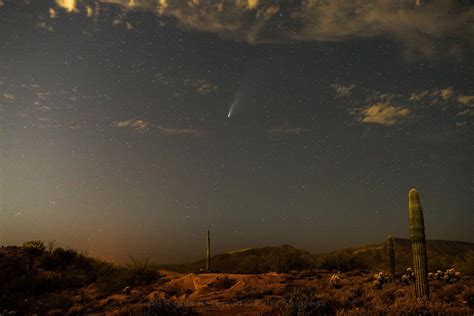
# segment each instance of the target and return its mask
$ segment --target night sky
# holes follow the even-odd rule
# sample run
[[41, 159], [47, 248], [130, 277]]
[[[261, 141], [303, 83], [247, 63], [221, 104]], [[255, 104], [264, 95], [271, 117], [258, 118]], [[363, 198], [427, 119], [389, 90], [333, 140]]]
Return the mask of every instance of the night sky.
[[466, 1], [353, 1], [160, 0], [0, 0], [0, 208], [0, 244], [18, 244], [31, 239], [54, 240], [60, 246], [77, 248], [92, 255], [120, 262], [126, 261], [129, 254], [151, 258], [160, 263], [193, 261], [204, 257], [206, 229], [211, 229], [214, 253], [243, 248], [288, 244], [316, 253], [359, 244], [382, 242], [389, 234], [407, 238], [408, 189], [417, 187], [424, 209], [427, 238], [474, 241], [474, 27], [474, 8]]

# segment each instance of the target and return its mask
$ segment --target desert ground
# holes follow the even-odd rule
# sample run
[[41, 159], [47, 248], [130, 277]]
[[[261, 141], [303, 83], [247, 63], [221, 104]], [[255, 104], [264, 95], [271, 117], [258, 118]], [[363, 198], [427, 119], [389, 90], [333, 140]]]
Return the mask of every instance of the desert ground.
[[[71, 249], [45, 247], [42, 242], [34, 241], [21, 246], [0, 247], [0, 275], [1, 279], [0, 314], [5, 315], [354, 315], [377, 314], [472, 315], [474, 311], [474, 278], [469, 272], [469, 266], [464, 266], [456, 279], [430, 278], [430, 298], [427, 302], [416, 300], [414, 290], [413, 279], [403, 280], [404, 267], [399, 267], [394, 281], [384, 271], [382, 279], [375, 281], [383, 270], [369, 267], [356, 256], [376, 251], [384, 252], [380, 245], [357, 247], [348, 255], [348, 251], [325, 257], [322, 261], [306, 262], [308, 253], [289, 246], [245, 250], [214, 256], [213, 260], [221, 270], [239, 269], [234, 262], [244, 262], [246, 257], [246, 269], [253, 264], [256, 270], [277, 268], [285, 272], [237, 273], [221, 272], [175, 272], [163, 269], [147, 260], [132, 259], [129, 265], [122, 267], [86, 256]], [[456, 248], [464, 247], [466, 252], [462, 254], [469, 265], [472, 245], [463, 243]], [[429, 244], [431, 254], [436, 253], [439, 242]], [[403, 252], [403, 240], [398, 240], [399, 251]], [[194, 264], [179, 267], [193, 269]], [[278, 265], [264, 267], [265, 262]], [[398, 252], [399, 259], [403, 262], [403, 256]], [[379, 257], [370, 253], [369, 258]], [[451, 257], [453, 263], [459, 260]], [[263, 263], [257, 267], [256, 261]]]

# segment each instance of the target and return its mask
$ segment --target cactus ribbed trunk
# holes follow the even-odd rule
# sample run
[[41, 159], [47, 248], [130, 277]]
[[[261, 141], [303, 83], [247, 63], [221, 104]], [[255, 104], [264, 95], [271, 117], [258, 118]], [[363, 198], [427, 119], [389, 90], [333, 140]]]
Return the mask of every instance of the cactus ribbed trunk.
[[409, 191], [409, 234], [412, 250], [415, 279], [415, 289], [417, 298], [427, 300], [429, 297], [428, 276], [427, 267], [427, 258], [424, 222], [422, 209], [418, 193], [415, 188]]
[[210, 247], [210, 232], [208, 229], [207, 234], [207, 242], [206, 261], [206, 270], [209, 272], [211, 269], [210, 256], [211, 258]]
[[395, 280], [395, 272], [396, 274], [395, 267], [395, 258], [394, 243], [393, 238], [392, 236], [388, 236], [388, 251], [389, 263], [389, 267], [392, 281], [393, 280]]

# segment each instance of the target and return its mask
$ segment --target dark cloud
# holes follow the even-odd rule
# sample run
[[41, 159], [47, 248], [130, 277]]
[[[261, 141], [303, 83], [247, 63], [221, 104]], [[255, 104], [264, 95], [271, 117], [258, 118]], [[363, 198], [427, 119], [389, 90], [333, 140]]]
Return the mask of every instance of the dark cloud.
[[[474, 22], [474, 9], [456, 0], [425, 1], [419, 0], [409, 0], [387, 1], [382, 0], [368, 1], [344, 1], [304, 0], [293, 2], [289, 5], [279, 1], [237, 0], [233, 1], [217, 0], [190, 0], [186, 1], [150, 0], [135, 1], [121, 0], [102, 0], [101, 3], [116, 3], [126, 10], [149, 10], [160, 16], [175, 18], [182, 27], [200, 31], [215, 33], [221, 37], [253, 44], [272, 42], [307, 41], [342, 41], [347, 39], [386, 36], [394, 38], [410, 51], [427, 56], [448, 55], [458, 58], [473, 48], [474, 31], [471, 26]], [[74, 7], [79, 6], [79, 1], [59, 1], [69, 12], [74, 12]]]

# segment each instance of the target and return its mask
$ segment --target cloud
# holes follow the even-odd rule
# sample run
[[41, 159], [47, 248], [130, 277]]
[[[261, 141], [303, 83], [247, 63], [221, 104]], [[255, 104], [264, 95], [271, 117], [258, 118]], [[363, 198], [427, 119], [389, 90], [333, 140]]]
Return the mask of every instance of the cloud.
[[338, 96], [341, 97], [346, 97], [350, 95], [352, 91], [352, 90], [355, 86], [354, 84], [347, 86], [336, 84], [331, 85], [331, 87], [335, 89]]
[[3, 97], [7, 100], [15, 100], [15, 96], [13, 94], [9, 93], [3, 93]]
[[190, 136], [197, 137], [202, 136], [205, 134], [202, 130], [194, 129], [174, 128], [168, 128], [160, 126], [158, 126], [161, 135], [170, 136]]
[[293, 128], [279, 127], [275, 127], [268, 130], [271, 135], [299, 135], [310, 131], [310, 129], [304, 128]]
[[459, 95], [457, 99], [458, 102], [464, 105], [468, 105], [474, 103], [474, 96], [472, 95]]
[[112, 122], [112, 125], [116, 127], [127, 128], [131, 128], [137, 131], [141, 132], [145, 132], [149, 130], [150, 126], [148, 122], [143, 119], [132, 119], [128, 120], [116, 121]]
[[429, 95], [430, 95], [430, 92], [426, 90], [418, 92], [416, 92], [412, 93], [409, 99], [410, 101], [415, 102], [419, 102], [423, 99]]
[[436, 89], [433, 93], [432, 91], [432, 95], [437, 96], [445, 100], [445, 101], [449, 99], [454, 95], [454, 91], [452, 87], [446, 87], [448, 88], [437, 90]]
[[386, 103], [377, 103], [368, 106], [353, 113], [358, 116], [358, 120], [363, 123], [370, 123], [383, 125], [388, 126], [396, 125], [401, 123], [401, 122], [412, 114], [412, 112], [409, 108], [401, 106], [397, 106]]
[[77, 11], [76, 6], [77, 8], [78, 2], [77, 0], [56, 0], [56, 4], [60, 7], [64, 9], [68, 12], [73, 12]]
[[144, 119], [131, 119], [127, 120], [112, 121], [112, 126], [122, 128], [130, 128], [136, 131], [145, 133], [153, 129], [158, 130], [159, 134], [166, 136], [190, 136], [197, 137], [202, 136], [206, 133], [204, 131], [197, 129], [175, 128], [169, 127], [165, 127], [158, 125], [153, 124]]
[[467, 108], [463, 110], [456, 114], [458, 115], [455, 115], [459, 117], [462, 116], [474, 116], [474, 109], [470, 108]]
[[197, 92], [202, 95], [210, 94], [211, 93], [216, 91], [218, 87], [214, 84], [205, 80], [196, 80], [186, 79], [184, 83], [190, 86]]
[[[452, 87], [438, 88], [415, 91], [391, 93], [376, 91], [359, 84], [351, 90], [358, 98], [353, 97], [346, 99], [350, 107], [349, 111], [359, 123], [367, 123], [378, 124], [386, 126], [391, 126], [403, 123], [408, 119], [413, 120], [413, 119], [420, 120], [426, 117], [432, 117], [436, 113], [454, 121], [463, 120], [471, 121], [474, 116], [474, 96], [459, 91]], [[337, 90], [338, 85], [330, 85]]]
[[[100, 4], [116, 4], [125, 11], [143, 10], [152, 12], [158, 16], [175, 18], [181, 28], [213, 33], [223, 38], [255, 44], [273, 42], [312, 41], [342, 41], [350, 39], [383, 36], [391, 38], [399, 42], [410, 51], [426, 56], [445, 55], [454, 56], [457, 60], [473, 50], [472, 39], [474, 35], [474, 28], [468, 27], [474, 23], [474, 8], [465, 2], [456, 0], [427, 1], [409, 0], [397, 0], [349, 1], [305, 0], [287, 2], [283, 1], [229, 0], [95, 0]], [[91, 8], [91, 2], [84, 0], [56, 0], [57, 5], [70, 13], [83, 12], [89, 17], [96, 14]]]
[[417, 102], [429, 101], [429, 103], [433, 105], [438, 104], [445, 104], [454, 100], [456, 100], [460, 103], [466, 105], [474, 101], [474, 96], [465, 95], [460, 93], [455, 93], [454, 87], [447, 87], [443, 89], [437, 89], [418, 91], [413, 92], [410, 97], [408, 101]]
[[[349, 39], [382, 36], [388, 36], [417, 52], [426, 56], [432, 56], [442, 51], [450, 55], [460, 55], [467, 49], [471, 50], [474, 30], [468, 26], [474, 24], [474, 11], [471, 6], [467, 6], [456, 0], [430, 1], [403, 0], [344, 1], [306, 0], [287, 4], [283, 1], [227, 0], [184, 0], [180, 1], [162, 0], [143, 0], [139, 1], [119, 0], [103, 0], [99, 2], [117, 4], [126, 10], [147, 10], [161, 16], [176, 18], [182, 27], [201, 31], [214, 33], [223, 38], [246, 42], [253, 44], [272, 42], [307, 41], [341, 41]], [[76, 1], [62, 0], [62, 6], [71, 12], [77, 5]]]
[[50, 18], [54, 19], [55, 18], [57, 17], [57, 12], [54, 8], [50, 8], [49, 10], [49, 14]]

